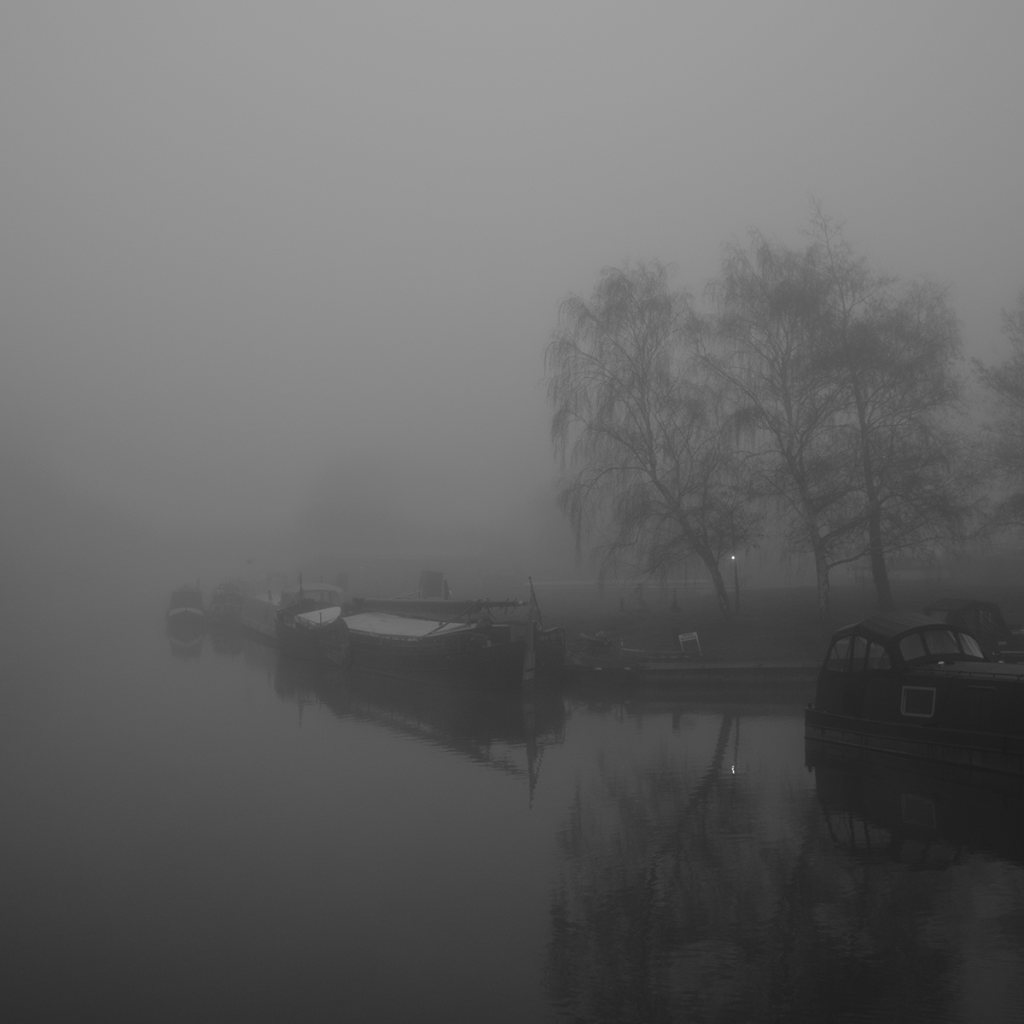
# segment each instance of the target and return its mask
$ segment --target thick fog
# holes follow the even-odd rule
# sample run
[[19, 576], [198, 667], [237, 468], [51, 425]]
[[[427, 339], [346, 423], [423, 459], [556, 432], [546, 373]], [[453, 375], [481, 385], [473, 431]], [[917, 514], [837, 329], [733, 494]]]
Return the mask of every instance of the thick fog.
[[969, 354], [999, 356], [1001, 314], [1024, 284], [1024, 134], [1021, 130], [1023, 7], [1018, 3], [551, 4], [6, 3], [0, 13], [0, 212], [0, 427], [25, 537], [42, 522], [33, 504], [59, 503], [151, 536], [223, 537], [233, 559], [272, 536], [298, 559], [314, 549], [436, 555], [515, 544], [538, 573], [571, 560], [571, 542], [555, 511], [542, 355], [563, 296], [589, 293], [601, 268], [635, 258], [674, 263], [678, 285], [697, 292], [716, 271], [723, 244], [754, 229], [799, 245], [813, 195], [878, 269], [948, 283]]

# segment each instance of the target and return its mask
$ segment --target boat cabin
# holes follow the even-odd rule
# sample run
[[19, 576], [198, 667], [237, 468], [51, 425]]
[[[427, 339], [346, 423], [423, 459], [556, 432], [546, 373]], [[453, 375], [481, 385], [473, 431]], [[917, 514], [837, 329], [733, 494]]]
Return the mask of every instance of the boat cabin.
[[924, 614], [931, 619], [968, 630], [975, 636], [987, 654], [995, 660], [999, 660], [1006, 655], [1017, 655], [1024, 658], [1024, 636], [1014, 632], [1007, 624], [998, 605], [992, 602], [968, 598], [947, 598], [934, 601], [924, 609]]
[[983, 672], [1001, 668], [989, 662], [974, 636], [967, 631], [922, 616], [897, 614], [880, 614], [841, 629], [833, 634], [826, 659], [819, 673], [815, 701], [815, 710], [882, 720], [905, 720], [909, 718], [932, 718], [937, 711], [935, 678], [948, 679], [968, 671], [969, 666], [978, 666]]
[[825, 661], [819, 672], [814, 703], [805, 711], [806, 738], [859, 752], [872, 751], [1024, 776], [1024, 665], [988, 658], [975, 636], [968, 630], [924, 616], [905, 614], [880, 614], [839, 630], [832, 636]]
[[840, 629], [833, 634], [831, 646], [822, 671], [841, 673], [915, 668], [923, 664], [943, 662], [949, 659], [984, 661], [985, 655], [972, 633], [964, 628], [951, 628], [943, 622], [927, 617], [908, 614], [880, 614]]

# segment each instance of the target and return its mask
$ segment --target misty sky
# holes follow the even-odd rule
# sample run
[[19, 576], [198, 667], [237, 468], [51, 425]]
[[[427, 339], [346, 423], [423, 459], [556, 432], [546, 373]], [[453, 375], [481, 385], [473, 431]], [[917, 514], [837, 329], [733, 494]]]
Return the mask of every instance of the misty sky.
[[600, 268], [629, 259], [662, 259], [678, 266], [677, 284], [698, 291], [716, 269], [722, 244], [754, 227], [797, 245], [813, 193], [878, 269], [947, 282], [971, 353], [999, 354], [999, 313], [1024, 285], [1024, 4], [1019, 3], [345, 3], [6, 3], [0, 6], [0, 361], [0, 416], [5, 448], [26, 452], [78, 488], [143, 521], [283, 522], [322, 488], [349, 481], [369, 506], [395, 504], [454, 520], [499, 522], [543, 494], [552, 472], [541, 358], [562, 296], [590, 291]]

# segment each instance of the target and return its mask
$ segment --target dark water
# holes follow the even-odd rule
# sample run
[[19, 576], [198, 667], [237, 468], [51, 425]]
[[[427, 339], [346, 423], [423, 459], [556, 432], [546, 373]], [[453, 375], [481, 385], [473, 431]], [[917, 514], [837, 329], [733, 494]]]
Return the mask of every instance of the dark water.
[[195, 650], [171, 647], [155, 603], [118, 624], [96, 612], [68, 616], [60, 623], [27, 613], [5, 634], [2, 709], [3, 1020], [210, 1021], [1015, 1021], [1024, 1019], [1024, 852], [1020, 800], [862, 766], [806, 768], [801, 707], [789, 704], [691, 706], [675, 701], [541, 689], [532, 700], [333, 676], [281, 661], [267, 649], [204, 636]]

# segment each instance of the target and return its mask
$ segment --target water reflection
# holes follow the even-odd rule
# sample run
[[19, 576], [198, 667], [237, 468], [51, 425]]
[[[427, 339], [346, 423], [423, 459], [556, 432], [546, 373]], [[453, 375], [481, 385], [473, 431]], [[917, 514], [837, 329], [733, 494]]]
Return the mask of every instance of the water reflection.
[[861, 860], [892, 860], [916, 869], [944, 869], [964, 862], [972, 854], [983, 854], [1024, 866], [1024, 779], [987, 772], [965, 770], [952, 765], [917, 763], [885, 755], [844, 756], [843, 749], [808, 740], [806, 755], [808, 764], [814, 768], [818, 798], [835, 844]]
[[[764, 1018], [765, 994], [786, 985], [796, 969], [789, 895], [807, 852], [800, 828], [778, 829], [778, 822], [764, 812], [776, 802], [768, 793], [770, 780], [737, 764], [741, 731], [740, 718], [699, 716], [686, 747], [705, 750], [703, 762], [664, 755], [632, 776], [602, 769], [596, 793], [579, 792], [562, 836], [563, 875], [552, 899], [548, 986], [552, 1001], [572, 1020], [599, 1021], [751, 1020]], [[814, 811], [809, 789], [790, 793], [786, 814], [807, 827]]]
[[461, 684], [409, 679], [317, 665], [280, 655], [275, 664], [274, 688], [278, 696], [301, 707], [315, 702], [340, 717], [365, 721], [449, 750], [475, 762], [527, 780], [532, 793], [545, 747], [563, 741], [566, 715], [564, 702], [559, 691], [544, 686], [512, 691]]
[[[222, 1019], [220, 1009], [190, 1017], [187, 1008], [229, 1006], [237, 1019], [518, 1020], [627, 1021], [1006, 1021], [1024, 1019], [1024, 793], [968, 777], [906, 775], [895, 765], [830, 759], [805, 747], [801, 707], [740, 702], [726, 689], [711, 703], [674, 700], [668, 690], [548, 688], [521, 694], [396, 680], [283, 659], [271, 647], [211, 632], [182, 666], [152, 629], [125, 642], [121, 668], [94, 689], [67, 688], [68, 713], [58, 718], [40, 705], [33, 742], [20, 744], [17, 800], [7, 797], [6, 869], [21, 894], [7, 909], [22, 993], [47, 987], [70, 1020], [87, 983], [123, 1009], [125, 977], [135, 979], [135, 1005], [171, 1000], [165, 1019]], [[68, 946], [59, 958], [48, 952], [56, 935]]]
[[210, 631], [212, 648], [215, 654], [224, 657], [234, 657], [242, 653], [244, 640], [238, 631], [220, 628], [212, 628]]
[[745, 736], [763, 728], [763, 721], [696, 712], [673, 746], [631, 765], [599, 763], [593, 785], [580, 784], [560, 837], [562, 868], [551, 899], [546, 984], [550, 999], [566, 1020], [603, 1022], [833, 1020], [991, 1021], [1024, 1019], [1024, 809], [1018, 786], [979, 788], [942, 779], [918, 777], [852, 761], [837, 764], [818, 756], [808, 786], [786, 771], [787, 755], [758, 759], [757, 768], [744, 754]]
[[465, 679], [446, 681], [433, 677], [423, 680], [319, 664], [278, 652], [275, 648], [235, 634], [214, 632], [213, 649], [219, 657], [241, 660], [247, 668], [267, 677], [280, 700], [297, 705], [300, 717], [308, 706], [323, 707], [336, 717], [363, 721], [448, 750], [474, 762], [527, 780], [532, 794], [546, 747], [563, 742], [567, 710], [560, 690], [544, 685], [515, 689], [475, 686]]
[[190, 659], [200, 658], [206, 635], [205, 627], [201, 620], [197, 621], [188, 620], [182, 621], [168, 619], [165, 626], [165, 633], [167, 637], [171, 654], [177, 658]]
[[845, 976], [857, 978], [870, 1019], [886, 1019], [901, 1007], [909, 1019], [935, 1021], [1007, 1021], [1024, 1019], [1024, 872], [1024, 810], [1020, 780], [940, 765], [929, 766], [886, 756], [851, 757], [812, 742], [806, 751], [832, 848], [838, 856], [823, 858], [816, 875], [817, 893], [813, 933], [822, 957], [827, 949], [838, 968], [846, 958]]

